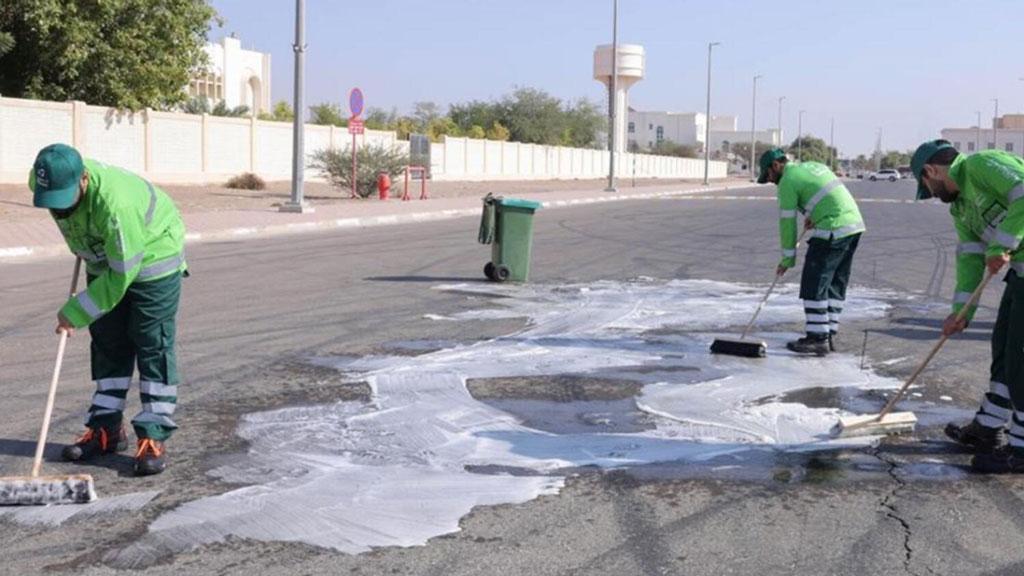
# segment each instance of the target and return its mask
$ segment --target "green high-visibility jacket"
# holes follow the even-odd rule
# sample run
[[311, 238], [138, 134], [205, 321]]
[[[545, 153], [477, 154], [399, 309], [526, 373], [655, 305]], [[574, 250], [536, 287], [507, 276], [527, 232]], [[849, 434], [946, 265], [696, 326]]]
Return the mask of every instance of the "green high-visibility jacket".
[[810, 218], [814, 226], [811, 236], [825, 239], [845, 237], [864, 232], [865, 227], [856, 202], [841, 180], [825, 165], [817, 162], [787, 163], [778, 186], [778, 198], [780, 210], [779, 226], [782, 252], [781, 266], [794, 267], [796, 262], [797, 224], [797, 211]]
[[[1010, 267], [1024, 278], [1024, 251], [1016, 252], [1024, 235], [1024, 164], [1021, 158], [1003, 151], [985, 150], [968, 156], [960, 155], [953, 161], [949, 169], [949, 176], [957, 185], [960, 191], [956, 199], [950, 206], [959, 242], [957, 249], [957, 275], [953, 311], [958, 313], [969, 299], [971, 294], [981, 281], [985, 270], [985, 258], [1012, 251]], [[974, 309], [968, 311], [968, 317], [973, 316]]]
[[[96, 278], [61, 308], [61, 312], [77, 329], [86, 326], [114, 308], [122, 300], [131, 283], [154, 281], [187, 269], [184, 252], [185, 227], [179, 213], [170, 198], [161, 190], [139, 176], [122, 169], [87, 159], [83, 162], [89, 175], [87, 191], [79, 206], [68, 218], [55, 220], [70, 250], [85, 261], [89, 275]], [[34, 176], [30, 174], [30, 188]]]

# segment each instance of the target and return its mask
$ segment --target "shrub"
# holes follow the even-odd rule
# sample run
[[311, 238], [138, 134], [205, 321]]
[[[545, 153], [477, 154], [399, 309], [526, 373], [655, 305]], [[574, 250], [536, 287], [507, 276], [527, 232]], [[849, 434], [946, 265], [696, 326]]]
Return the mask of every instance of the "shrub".
[[227, 188], [235, 189], [254, 190], [264, 190], [266, 186], [265, 182], [262, 178], [255, 174], [247, 172], [231, 178], [226, 184]]
[[[364, 199], [375, 192], [377, 177], [380, 172], [387, 172], [393, 180], [402, 173], [409, 162], [409, 155], [397, 148], [381, 145], [366, 145], [357, 150], [357, 194]], [[327, 148], [314, 152], [310, 166], [320, 171], [331, 184], [343, 190], [350, 190], [352, 186], [352, 158], [350, 149]]]

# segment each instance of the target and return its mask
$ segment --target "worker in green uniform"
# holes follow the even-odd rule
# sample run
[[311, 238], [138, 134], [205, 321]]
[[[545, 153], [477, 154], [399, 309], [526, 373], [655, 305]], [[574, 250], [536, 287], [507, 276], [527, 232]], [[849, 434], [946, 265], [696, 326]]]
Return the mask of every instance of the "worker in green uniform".
[[782, 258], [776, 270], [780, 276], [796, 264], [797, 212], [804, 214], [806, 228], [813, 228], [801, 277], [800, 298], [804, 301], [806, 336], [787, 344], [788, 349], [797, 353], [823, 355], [835, 350], [835, 341], [851, 272], [852, 260], [865, 227], [856, 202], [841, 180], [826, 165], [815, 162], [791, 163], [782, 149], [777, 148], [765, 152], [760, 158], [758, 183], [772, 182], [777, 185], [780, 214], [779, 224]]
[[175, 354], [176, 317], [182, 276], [188, 274], [184, 254], [185, 227], [177, 210], [166, 193], [132, 172], [81, 157], [76, 149], [59, 143], [45, 147], [38, 153], [29, 178], [35, 207], [48, 208], [71, 251], [86, 262], [88, 287], [64, 303], [57, 316], [57, 333], [88, 327], [91, 335], [91, 371], [96, 387], [88, 413], [85, 433], [73, 444], [64, 447], [63, 458], [76, 462], [127, 448], [122, 416], [134, 371], [137, 365], [142, 409], [131, 421], [138, 439], [134, 470], [137, 475], [159, 474], [166, 466], [165, 442], [177, 427], [172, 417], [177, 403], [178, 377]]
[[963, 320], [956, 322], [956, 315], [968, 301], [986, 272], [995, 274], [1009, 264], [1004, 290], [992, 336], [992, 355], [989, 390], [972, 421], [964, 426], [949, 424], [944, 431], [952, 440], [976, 450], [971, 466], [980, 471], [995, 473], [1024, 472], [1024, 251], [1018, 251], [1024, 232], [1024, 163], [1019, 156], [996, 150], [986, 150], [967, 156], [961, 155], [947, 140], [933, 140], [919, 146], [912, 158], [911, 167], [918, 184], [918, 199], [934, 197], [949, 205], [958, 238], [956, 286], [952, 312], [943, 323], [943, 334], [950, 336], [965, 330], [974, 314], [974, 309], [968, 310]]

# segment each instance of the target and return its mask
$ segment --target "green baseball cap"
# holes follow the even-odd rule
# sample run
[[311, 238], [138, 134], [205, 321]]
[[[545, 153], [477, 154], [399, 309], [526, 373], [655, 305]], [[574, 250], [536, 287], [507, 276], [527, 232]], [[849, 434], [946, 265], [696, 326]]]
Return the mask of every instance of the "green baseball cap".
[[757, 182], [763, 184], [767, 182], [769, 174], [768, 172], [773, 162], [786, 157], [785, 152], [780, 148], [776, 148], [767, 151], [762, 154], [759, 160], [760, 173]]
[[931, 198], [932, 194], [922, 183], [921, 178], [925, 164], [938, 152], [943, 149], [955, 148], [948, 140], [938, 139], [925, 142], [918, 147], [914, 153], [911, 160], [911, 170], [918, 184], [917, 195], [917, 200]]
[[37, 154], [32, 173], [33, 203], [35, 207], [61, 210], [73, 207], [78, 195], [79, 185], [84, 169], [82, 157], [73, 147], [63, 144], [53, 144], [44, 148]]

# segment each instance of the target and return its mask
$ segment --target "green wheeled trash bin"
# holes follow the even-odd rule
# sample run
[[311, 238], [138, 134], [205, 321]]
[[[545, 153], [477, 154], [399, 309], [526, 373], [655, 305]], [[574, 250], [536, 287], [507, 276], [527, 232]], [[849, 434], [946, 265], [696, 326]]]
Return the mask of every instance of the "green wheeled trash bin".
[[510, 280], [525, 283], [528, 279], [532, 244], [533, 220], [535, 211], [541, 207], [540, 203], [526, 200], [507, 199], [489, 194], [483, 199], [484, 207], [478, 239], [481, 244], [492, 244], [492, 260], [485, 265], [484, 272], [487, 278], [499, 282]]

